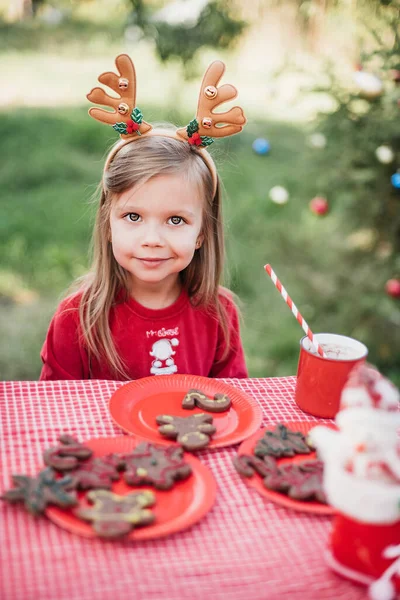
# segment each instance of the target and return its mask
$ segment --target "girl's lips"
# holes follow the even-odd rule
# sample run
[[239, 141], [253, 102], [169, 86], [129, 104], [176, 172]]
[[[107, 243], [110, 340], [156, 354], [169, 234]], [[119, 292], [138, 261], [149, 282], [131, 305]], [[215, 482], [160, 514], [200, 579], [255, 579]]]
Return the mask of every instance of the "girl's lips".
[[169, 260], [168, 258], [138, 258], [139, 261], [144, 265], [150, 267], [155, 267], [160, 265]]
[[168, 260], [168, 258], [139, 258], [137, 259], [146, 262], [160, 262]]

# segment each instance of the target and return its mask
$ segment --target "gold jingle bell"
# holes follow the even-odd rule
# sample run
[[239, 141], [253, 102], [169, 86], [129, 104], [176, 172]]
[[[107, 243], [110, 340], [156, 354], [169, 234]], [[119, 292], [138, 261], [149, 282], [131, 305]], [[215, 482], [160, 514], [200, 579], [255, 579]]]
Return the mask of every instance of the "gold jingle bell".
[[212, 126], [212, 119], [207, 117], [202, 119], [202, 126], [205, 128], [210, 129]]
[[216, 87], [214, 86], [209, 85], [204, 89], [204, 93], [205, 95], [208, 99], [212, 99], [216, 97], [218, 92]]
[[120, 105], [119, 103], [117, 110], [121, 115], [125, 115], [129, 113], [129, 106], [125, 103], [121, 103]]
[[126, 90], [127, 89], [129, 84], [129, 80], [125, 78], [120, 78], [118, 82], [118, 88], [122, 90]]

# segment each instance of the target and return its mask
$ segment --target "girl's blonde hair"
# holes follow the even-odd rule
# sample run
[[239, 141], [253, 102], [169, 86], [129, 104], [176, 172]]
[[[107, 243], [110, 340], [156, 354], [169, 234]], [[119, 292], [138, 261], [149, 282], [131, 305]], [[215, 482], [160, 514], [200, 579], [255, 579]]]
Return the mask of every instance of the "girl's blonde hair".
[[187, 180], [188, 188], [197, 189], [204, 198], [202, 232], [204, 239], [202, 246], [196, 251], [190, 264], [180, 273], [182, 284], [194, 306], [204, 307], [215, 315], [221, 324], [225, 339], [225, 356], [229, 348], [229, 339], [227, 317], [223, 304], [219, 301], [220, 285], [224, 260], [224, 240], [219, 181], [214, 195], [212, 176], [200, 153], [192, 146], [170, 137], [143, 137], [127, 144], [118, 151], [104, 175], [101, 187], [100, 199], [92, 239], [92, 268], [78, 283], [82, 294], [79, 309], [79, 314], [83, 337], [89, 356], [89, 365], [93, 359], [105, 359], [116, 376], [129, 379], [125, 366], [118, 354], [113, 341], [109, 325], [110, 308], [117, 302], [117, 295], [122, 301], [128, 299], [129, 275], [114, 258], [110, 237], [110, 214], [112, 202], [123, 192], [161, 174], [182, 174]]

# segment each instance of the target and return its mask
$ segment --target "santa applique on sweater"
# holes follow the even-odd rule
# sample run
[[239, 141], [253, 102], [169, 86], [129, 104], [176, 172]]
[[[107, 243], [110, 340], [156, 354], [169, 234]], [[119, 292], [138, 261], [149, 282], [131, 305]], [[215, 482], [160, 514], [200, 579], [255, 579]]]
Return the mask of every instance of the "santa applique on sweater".
[[174, 348], [179, 345], [179, 340], [176, 338], [169, 339], [165, 338], [157, 340], [153, 343], [152, 348], [149, 354], [154, 358], [151, 364], [150, 373], [153, 375], [160, 375], [173, 374], [177, 372], [178, 368], [174, 360], [175, 352]]

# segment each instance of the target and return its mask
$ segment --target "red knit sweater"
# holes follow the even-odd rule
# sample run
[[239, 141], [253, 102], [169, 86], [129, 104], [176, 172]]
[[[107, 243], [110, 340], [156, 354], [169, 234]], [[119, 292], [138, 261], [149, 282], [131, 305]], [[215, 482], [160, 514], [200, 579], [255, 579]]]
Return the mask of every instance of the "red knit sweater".
[[[153, 375], [181, 373], [212, 377], [241, 378], [248, 377], [240, 335], [237, 311], [232, 300], [221, 295], [221, 302], [225, 305], [229, 319], [229, 329], [231, 337], [227, 356], [221, 361], [225, 346], [222, 330], [214, 315], [202, 308], [196, 308], [191, 305], [187, 294], [184, 290], [175, 303], [168, 307], [158, 310], [146, 308], [131, 298], [127, 301], [118, 303], [111, 309], [109, 322], [114, 343], [118, 353], [126, 365], [129, 377], [132, 380]], [[92, 361], [90, 370], [88, 356], [82, 338], [78, 310], [81, 295], [77, 294], [61, 302], [51, 322], [41, 353], [43, 364], [40, 380], [80, 379], [117, 379], [105, 361]]]

